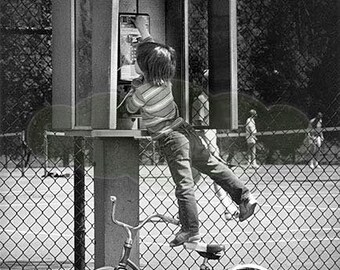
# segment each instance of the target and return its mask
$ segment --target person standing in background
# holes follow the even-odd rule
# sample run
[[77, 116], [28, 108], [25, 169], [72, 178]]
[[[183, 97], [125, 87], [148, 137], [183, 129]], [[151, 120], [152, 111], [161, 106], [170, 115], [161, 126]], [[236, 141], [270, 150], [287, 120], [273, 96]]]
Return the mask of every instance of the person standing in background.
[[320, 165], [319, 164], [317, 160], [317, 157], [320, 151], [322, 142], [324, 141], [324, 139], [322, 131], [322, 118], [323, 116], [321, 112], [319, 112], [316, 117], [310, 120], [310, 133], [309, 131], [310, 147], [311, 154], [312, 156], [309, 165], [312, 169], [316, 168]]
[[247, 155], [248, 159], [248, 165], [254, 168], [258, 168], [260, 166], [257, 164], [256, 157], [256, 147], [257, 139], [256, 135], [257, 131], [256, 126], [255, 119], [257, 116], [257, 112], [253, 109], [251, 109], [249, 113], [249, 117], [246, 121], [245, 130], [246, 134], [246, 138], [248, 153]]

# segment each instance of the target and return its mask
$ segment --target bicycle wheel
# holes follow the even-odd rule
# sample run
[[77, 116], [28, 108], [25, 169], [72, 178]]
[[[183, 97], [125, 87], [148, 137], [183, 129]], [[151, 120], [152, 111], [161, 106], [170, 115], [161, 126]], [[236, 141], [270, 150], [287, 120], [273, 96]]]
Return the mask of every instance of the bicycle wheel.
[[238, 265], [234, 267], [231, 269], [229, 270], [267, 270], [267, 269], [261, 266], [254, 264], [244, 264], [242, 265]]

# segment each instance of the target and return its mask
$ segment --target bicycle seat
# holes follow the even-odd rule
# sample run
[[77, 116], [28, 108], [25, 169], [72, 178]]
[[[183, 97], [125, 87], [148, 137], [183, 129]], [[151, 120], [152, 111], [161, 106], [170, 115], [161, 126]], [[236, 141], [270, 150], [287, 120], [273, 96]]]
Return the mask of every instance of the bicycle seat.
[[212, 244], [208, 244], [201, 242], [187, 242], [183, 244], [186, 249], [193, 250], [197, 251], [201, 256], [206, 258], [209, 259], [213, 259], [215, 260], [220, 258], [221, 256], [221, 252], [225, 250], [225, 247], [226, 246], [213, 243]]

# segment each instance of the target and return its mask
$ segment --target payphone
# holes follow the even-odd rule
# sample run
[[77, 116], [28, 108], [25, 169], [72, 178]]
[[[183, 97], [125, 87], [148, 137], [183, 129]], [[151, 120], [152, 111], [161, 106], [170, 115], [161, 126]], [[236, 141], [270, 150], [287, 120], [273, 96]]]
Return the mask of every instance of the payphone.
[[147, 28], [150, 28], [150, 23], [149, 16], [150, 15], [146, 14], [119, 13], [119, 38], [120, 42], [119, 47], [119, 62], [118, 66], [119, 78], [119, 83], [130, 82], [135, 78], [139, 76], [136, 72], [134, 67], [136, 59], [136, 48], [141, 36], [138, 30], [134, 25], [134, 21], [137, 15], [145, 17], [146, 25]]
[[135, 121], [141, 117], [138, 114], [134, 115], [128, 115], [125, 109], [124, 103], [126, 95], [131, 89], [131, 84], [132, 80], [141, 76], [135, 71], [136, 54], [136, 50], [137, 46], [140, 41], [141, 37], [139, 32], [134, 23], [136, 16], [141, 16], [145, 17], [146, 27], [150, 30], [150, 19], [148, 14], [124, 13], [119, 13], [119, 42], [118, 73], [117, 104], [118, 104], [117, 108], [118, 122], [119, 128], [126, 129], [132, 129], [141, 127], [140, 121]]

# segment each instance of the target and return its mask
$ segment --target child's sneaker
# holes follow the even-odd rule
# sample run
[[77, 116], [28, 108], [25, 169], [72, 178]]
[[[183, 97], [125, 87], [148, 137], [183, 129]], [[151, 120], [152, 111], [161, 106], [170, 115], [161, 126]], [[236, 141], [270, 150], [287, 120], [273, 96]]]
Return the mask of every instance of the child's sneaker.
[[239, 206], [240, 210], [239, 221], [241, 222], [252, 216], [255, 210], [257, 203], [256, 199], [254, 198], [252, 194], [250, 194], [248, 198], [241, 202], [241, 203]]
[[201, 238], [199, 234], [199, 232], [185, 232], [181, 230], [176, 234], [176, 235], [174, 239], [170, 242], [170, 247], [174, 247], [179, 246], [185, 243], [186, 242], [196, 242], [200, 240]]

